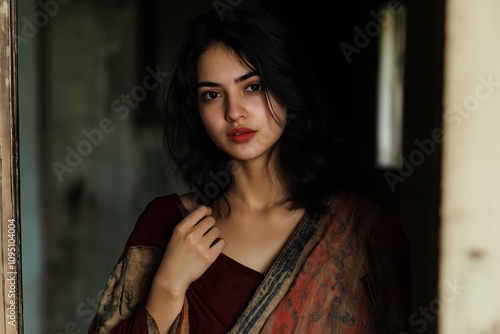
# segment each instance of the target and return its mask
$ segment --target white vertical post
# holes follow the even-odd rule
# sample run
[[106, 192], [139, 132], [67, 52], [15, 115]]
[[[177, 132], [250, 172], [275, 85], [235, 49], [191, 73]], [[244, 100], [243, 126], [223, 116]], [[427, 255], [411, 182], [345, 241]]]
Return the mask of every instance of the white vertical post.
[[500, 333], [500, 37], [500, 2], [496, 0], [448, 0], [446, 6], [445, 60], [444, 83], [444, 128], [441, 215], [442, 219], [439, 290], [440, 311], [439, 334], [461, 334]]

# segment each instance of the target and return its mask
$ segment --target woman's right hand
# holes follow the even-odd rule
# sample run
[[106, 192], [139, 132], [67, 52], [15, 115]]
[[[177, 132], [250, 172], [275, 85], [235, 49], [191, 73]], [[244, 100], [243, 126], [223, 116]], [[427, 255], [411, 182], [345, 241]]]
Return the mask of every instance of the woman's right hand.
[[177, 316], [181, 311], [188, 286], [202, 275], [221, 253], [226, 243], [225, 240], [219, 238], [220, 232], [219, 228], [215, 226], [215, 219], [211, 216], [212, 210], [205, 206], [200, 206], [178, 223], [173, 232], [153, 281], [146, 305], [146, 309], [156, 322], [160, 333], [167, 333], [170, 329]]
[[220, 231], [218, 227], [214, 226], [215, 222], [214, 217], [210, 216], [212, 210], [208, 207], [204, 206], [200, 206], [183, 219], [174, 229], [155, 278], [155, 283], [159, 284], [172, 293], [176, 294], [180, 293], [184, 294], [190, 284], [201, 276], [215, 260], [222, 251], [225, 245], [225, 240], [219, 239]]

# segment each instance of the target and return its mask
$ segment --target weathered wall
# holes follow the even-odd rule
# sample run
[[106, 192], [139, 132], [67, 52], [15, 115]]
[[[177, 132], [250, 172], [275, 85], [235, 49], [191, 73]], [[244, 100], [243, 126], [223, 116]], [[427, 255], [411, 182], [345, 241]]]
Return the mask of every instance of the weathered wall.
[[163, 163], [161, 149], [160, 122], [154, 120], [161, 119], [157, 94], [166, 72], [161, 65], [144, 63], [143, 37], [139, 35], [138, 1], [101, 1], [73, 0], [60, 8], [43, 31], [43, 109], [42, 114], [43, 150], [43, 200], [44, 288], [42, 298], [44, 326], [42, 332], [59, 333], [74, 327], [85, 331], [96, 308], [96, 300], [138, 216], [149, 200], [160, 194], [175, 191], [174, 187], [163, 181], [160, 174]]

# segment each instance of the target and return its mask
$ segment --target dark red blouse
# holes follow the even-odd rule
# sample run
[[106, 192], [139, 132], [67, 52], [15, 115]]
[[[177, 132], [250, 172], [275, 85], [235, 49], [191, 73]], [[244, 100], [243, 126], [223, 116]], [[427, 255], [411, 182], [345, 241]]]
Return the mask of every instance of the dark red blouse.
[[189, 310], [190, 332], [198, 334], [205, 333], [215, 334], [228, 332], [245, 308], [248, 302], [264, 278], [265, 275], [247, 267], [239, 263], [222, 253], [217, 259], [199, 279], [192, 283], [188, 290], [187, 296], [189, 305]]
[[[247, 267], [226, 256], [222, 253], [199, 279], [192, 283], [188, 289], [187, 296], [189, 308], [190, 334], [211, 334], [226, 333], [235, 324], [238, 317], [243, 311], [265, 276], [265, 275]], [[158, 197], [151, 201], [139, 217], [132, 233], [129, 238], [121, 255], [119, 261], [123, 260], [131, 246], [143, 245], [150, 246], [165, 250], [174, 228], [183, 218], [183, 213], [187, 212], [177, 194]], [[136, 333], [136, 328], [147, 328], [144, 302], [133, 316], [119, 324], [111, 333]], [[96, 327], [95, 317], [89, 329], [89, 333], [95, 333]]]
[[[222, 253], [199, 279], [192, 283], [188, 289], [187, 296], [189, 308], [190, 334], [215, 334], [228, 332], [244, 309], [255, 291], [263, 280], [265, 275], [247, 267], [226, 256]], [[183, 217], [183, 213], [187, 212], [177, 193], [166, 196], [160, 197], [150, 204], [144, 215], [139, 218], [140, 223], [148, 224], [152, 231], [156, 230], [149, 224], [160, 221], [164, 223], [163, 229], [169, 231], [161, 238], [162, 248], [165, 248], [174, 227]], [[153, 237], [151, 231], [146, 237], [150, 245]], [[138, 243], [137, 239], [134, 243]]]

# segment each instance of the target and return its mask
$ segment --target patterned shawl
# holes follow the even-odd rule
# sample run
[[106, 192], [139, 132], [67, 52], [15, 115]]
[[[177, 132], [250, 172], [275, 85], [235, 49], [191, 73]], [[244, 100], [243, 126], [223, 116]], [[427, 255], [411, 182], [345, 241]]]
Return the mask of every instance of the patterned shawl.
[[[286, 334], [317, 334], [321, 333], [344, 334], [391, 334], [409, 330], [408, 321], [411, 305], [411, 268], [409, 246], [406, 238], [399, 224], [389, 212], [362, 197], [344, 193], [332, 198], [330, 214], [319, 217], [308, 217], [301, 222], [269, 271], [246, 308], [228, 334]], [[128, 249], [126, 255], [115, 268], [108, 282], [96, 316], [98, 326], [94, 327], [96, 333], [128, 333], [126, 330], [115, 331], [111, 329], [136, 311], [147, 297], [148, 290], [162, 256], [162, 251], [155, 248], [134, 246]], [[170, 334], [189, 334], [188, 304], [186, 300], [182, 311], [171, 329]], [[150, 334], [157, 333], [154, 320], [143, 310], [147, 330], [140, 332]]]

